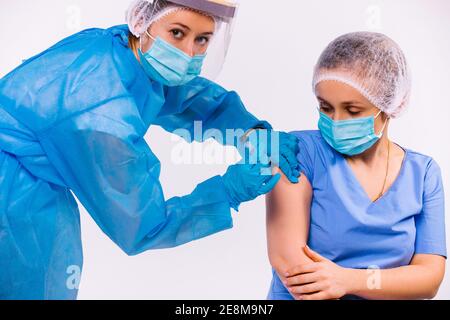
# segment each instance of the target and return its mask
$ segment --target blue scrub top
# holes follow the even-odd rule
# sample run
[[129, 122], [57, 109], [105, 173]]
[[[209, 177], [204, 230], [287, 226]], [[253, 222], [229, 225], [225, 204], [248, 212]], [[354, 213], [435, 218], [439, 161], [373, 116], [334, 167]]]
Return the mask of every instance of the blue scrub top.
[[[313, 196], [311, 206], [311, 221], [308, 245], [320, 254], [343, 267], [361, 269], [374, 268], [387, 269], [408, 265], [415, 254], [432, 254], [446, 256], [445, 214], [443, 185], [439, 166], [432, 158], [410, 150], [405, 150], [406, 154], [399, 175], [389, 190], [377, 202], [372, 202], [360, 184], [343, 155], [331, 148], [322, 137], [319, 131], [301, 131], [292, 133], [300, 138], [300, 152], [298, 158], [302, 171], [311, 183], [313, 190]], [[274, 271], [268, 299], [293, 299]]]

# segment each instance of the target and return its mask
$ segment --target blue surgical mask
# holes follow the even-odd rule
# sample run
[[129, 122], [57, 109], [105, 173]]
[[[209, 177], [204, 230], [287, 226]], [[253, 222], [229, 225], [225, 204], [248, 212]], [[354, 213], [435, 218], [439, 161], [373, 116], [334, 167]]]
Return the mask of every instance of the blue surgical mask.
[[147, 33], [148, 36], [154, 40], [149, 52], [143, 53], [141, 49], [138, 50], [142, 65], [146, 73], [151, 79], [160, 83], [171, 87], [184, 85], [200, 75], [204, 59], [205, 59], [206, 55], [198, 55], [191, 57], [182, 51], [158, 37], [155, 40], [151, 35]]
[[374, 128], [375, 120], [381, 114], [381, 110], [374, 118], [374, 116], [356, 119], [337, 121], [332, 120], [331, 118], [322, 112], [320, 112], [319, 128], [323, 137], [330, 146], [340, 153], [349, 156], [354, 156], [362, 153], [371, 148], [382, 136], [387, 123], [387, 119], [380, 133], [377, 135]]

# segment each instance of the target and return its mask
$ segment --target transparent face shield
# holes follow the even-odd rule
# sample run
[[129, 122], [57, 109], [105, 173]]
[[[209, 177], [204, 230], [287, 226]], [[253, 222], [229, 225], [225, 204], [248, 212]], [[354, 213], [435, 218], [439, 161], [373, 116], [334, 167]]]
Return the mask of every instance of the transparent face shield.
[[[127, 13], [127, 19], [132, 33], [141, 38], [142, 43], [150, 43], [154, 40], [147, 35], [147, 31], [151, 30], [151, 37], [156, 38], [160, 37], [187, 54], [192, 55], [205, 55], [200, 76], [213, 80], [217, 78], [224, 65], [231, 40], [235, 18], [239, 7], [235, 1], [223, 0], [151, 0], [143, 1], [138, 0], [132, 4]], [[184, 20], [182, 14], [175, 15], [171, 17], [168, 16], [181, 8], [187, 8], [198, 14], [202, 14], [211, 17], [214, 21], [214, 33], [208, 37], [208, 41], [203, 51], [190, 49], [190, 46], [195, 46], [194, 40], [198, 33], [199, 39], [203, 31], [213, 31], [209, 28], [205, 27], [191, 19]], [[164, 23], [164, 18], [172, 22], [184, 25], [190, 29], [183, 29], [188, 35], [186, 41], [180, 40], [167, 41], [167, 30], [161, 30], [160, 26], [155, 24], [159, 22]], [[211, 21], [206, 20], [211, 27]], [[152, 45], [147, 45], [147, 49]]]
[[216, 23], [214, 35], [210, 39], [206, 53], [206, 57], [204, 61], [201, 76], [213, 80], [217, 78], [221, 71], [225, 62], [232, 36], [234, 24], [238, 9], [238, 4], [236, 1], [222, 0], [171, 0], [170, 2], [203, 12], [213, 17]]

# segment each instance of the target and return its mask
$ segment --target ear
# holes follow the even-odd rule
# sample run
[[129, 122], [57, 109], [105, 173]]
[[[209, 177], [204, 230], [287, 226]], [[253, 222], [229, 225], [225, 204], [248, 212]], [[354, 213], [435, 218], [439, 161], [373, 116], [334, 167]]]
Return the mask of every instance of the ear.
[[132, 20], [128, 22], [128, 26], [131, 33], [138, 38], [139, 38], [141, 34], [145, 32], [145, 29], [143, 25], [143, 20], [142, 18], [138, 20], [136, 20], [132, 19]]
[[396, 110], [390, 115], [390, 118], [394, 119], [401, 115], [405, 110], [408, 106], [410, 102], [411, 96], [411, 91], [409, 90], [407, 90], [403, 97], [400, 98], [396, 105], [398, 105], [398, 107], [394, 109]]

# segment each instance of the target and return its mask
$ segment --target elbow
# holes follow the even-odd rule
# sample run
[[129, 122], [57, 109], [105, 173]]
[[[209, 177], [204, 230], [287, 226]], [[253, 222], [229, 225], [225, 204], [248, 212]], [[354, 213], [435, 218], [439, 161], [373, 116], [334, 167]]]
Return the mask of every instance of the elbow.
[[425, 290], [424, 290], [422, 299], [429, 300], [430, 300], [434, 299], [437, 295], [439, 291], [440, 287], [441, 284], [443, 279], [439, 279], [441, 280], [434, 281], [430, 281], [429, 287]]
[[290, 267], [292, 267], [286, 259], [279, 255], [269, 254], [269, 260], [272, 267], [278, 274], [278, 275], [282, 276], [287, 272]]
[[434, 287], [427, 290], [427, 292], [424, 292], [423, 299], [427, 300], [431, 300], [435, 298], [439, 291], [439, 286], [435, 287]]
[[431, 300], [435, 298], [439, 292], [440, 287], [441, 283], [441, 281], [440, 281], [437, 283], [432, 285], [428, 290], [425, 295], [424, 299]]
[[141, 246], [142, 241], [142, 237], [132, 230], [128, 230], [114, 237], [111, 237], [111, 239], [121, 250], [124, 253], [128, 256], [135, 256], [142, 253]]
[[139, 254], [139, 253], [135, 244], [131, 241], [114, 241], [119, 247], [123, 253], [124, 253], [128, 256], [135, 256]]
[[313, 261], [302, 251], [297, 252], [287, 251], [281, 252], [281, 250], [269, 250], [269, 260], [272, 267], [276, 270], [279, 275], [283, 275], [292, 268], [304, 264], [310, 263]]
[[135, 228], [128, 228], [128, 230], [123, 230], [118, 236], [113, 239], [114, 241], [121, 249], [127, 256], [135, 256], [140, 254], [148, 250], [161, 248], [165, 247], [161, 245], [161, 238], [163, 238], [161, 232], [164, 228], [166, 224], [166, 221], [164, 221], [153, 225], [149, 227], [145, 225], [135, 224]]
[[438, 289], [432, 291], [429, 295], [427, 299], [430, 300], [434, 299], [438, 293], [439, 292], [439, 288], [436, 288]]
[[274, 251], [276, 252], [269, 253], [269, 259], [270, 263], [273, 268], [281, 278], [286, 278], [285, 275], [289, 270], [297, 266], [303, 265], [312, 262], [303, 252], [298, 253], [292, 252], [283, 252], [283, 253]]
[[135, 247], [121, 247], [122, 251], [128, 256], [130, 257], [138, 255], [139, 253], [136, 249]]
[[444, 279], [445, 273], [445, 263], [440, 270], [438, 271], [440, 272], [434, 272], [432, 276], [433, 281], [430, 281], [430, 286], [427, 292], [426, 291], [426, 295], [425, 299], [430, 300], [434, 299], [437, 295], [439, 292], [440, 287]]

